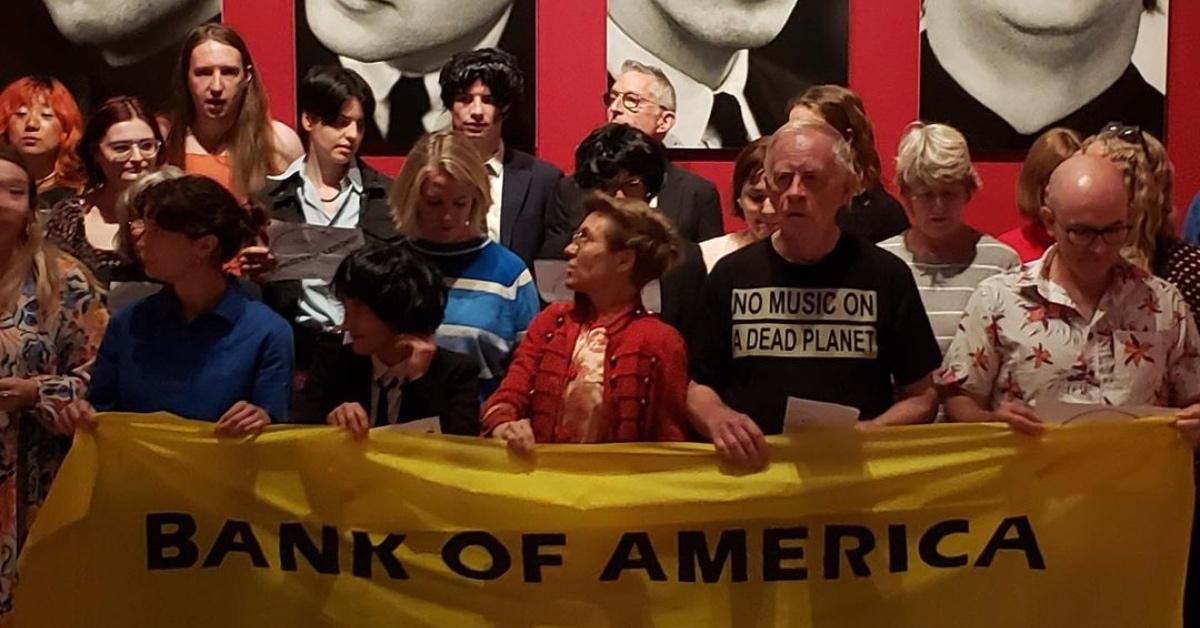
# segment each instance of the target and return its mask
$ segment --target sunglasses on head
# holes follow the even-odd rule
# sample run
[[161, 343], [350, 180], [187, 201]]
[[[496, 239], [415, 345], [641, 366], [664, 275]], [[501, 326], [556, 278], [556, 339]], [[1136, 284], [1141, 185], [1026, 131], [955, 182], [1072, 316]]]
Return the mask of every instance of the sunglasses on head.
[[1113, 137], [1134, 145], [1140, 146], [1142, 152], [1146, 159], [1152, 166], [1156, 166], [1155, 160], [1150, 150], [1145, 138], [1145, 133], [1138, 125], [1129, 125], [1119, 122], [1110, 122], [1101, 129], [1101, 135], [1105, 135]]

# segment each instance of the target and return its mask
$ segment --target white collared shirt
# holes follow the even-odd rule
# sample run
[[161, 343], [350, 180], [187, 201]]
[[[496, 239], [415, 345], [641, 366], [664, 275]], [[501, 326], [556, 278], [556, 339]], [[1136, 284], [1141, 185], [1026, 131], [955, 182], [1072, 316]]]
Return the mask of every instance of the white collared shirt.
[[[377, 104], [373, 119], [385, 137], [390, 123], [391, 104], [389, 95], [392, 88], [403, 76], [422, 78], [430, 103], [430, 109], [422, 117], [422, 125], [427, 132], [438, 131], [449, 127], [451, 122], [450, 115], [441, 102], [441, 90], [439, 82], [440, 68], [428, 73], [408, 72], [396, 66], [403, 64], [403, 59], [390, 61], [366, 62], [339, 55], [339, 61], [343, 67], [354, 70], [362, 76], [374, 94]], [[488, 32], [472, 49], [497, 47], [509, 19], [512, 9], [510, 5]]]
[[503, 173], [504, 167], [502, 159], [504, 152], [504, 146], [501, 142], [498, 152], [485, 162], [489, 175], [491, 202], [486, 217], [488, 237], [497, 243], [501, 243], [501, 216], [503, 189]]
[[698, 147], [721, 148], [720, 138], [708, 124], [712, 112], [715, 93], [726, 93], [734, 97], [738, 103], [749, 140], [757, 139], [761, 134], [744, 94], [749, 69], [749, 50], [745, 49], [736, 52], [720, 85], [713, 89], [669, 65], [630, 38], [610, 17], [607, 21], [607, 70], [612, 77], [619, 77], [622, 63], [630, 59], [661, 68], [671, 82], [676, 94], [676, 123], [663, 141], [667, 147]]

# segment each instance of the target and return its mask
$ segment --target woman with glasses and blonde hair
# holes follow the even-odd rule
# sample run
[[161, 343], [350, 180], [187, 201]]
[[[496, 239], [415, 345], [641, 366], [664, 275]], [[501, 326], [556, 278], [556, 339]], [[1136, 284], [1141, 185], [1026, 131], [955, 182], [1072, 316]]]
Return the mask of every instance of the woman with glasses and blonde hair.
[[53, 208], [46, 226], [47, 236], [64, 250], [84, 263], [105, 288], [114, 280], [123, 280], [122, 269], [127, 267], [131, 260], [121, 253], [118, 241], [121, 225], [118, 208], [120, 200], [128, 188], [141, 177], [159, 169], [164, 162], [163, 139], [155, 121], [144, 109], [137, 99], [130, 97], [116, 97], [104, 102], [89, 119], [80, 141], [79, 154], [86, 176], [86, 187], [82, 194], [62, 201]]
[[450, 284], [444, 321], [434, 335], [438, 346], [474, 357], [480, 365], [480, 390], [484, 396], [493, 392], [506, 371], [511, 356], [541, 305], [530, 272], [519, 256], [487, 237], [486, 215], [491, 202], [491, 184], [484, 162], [468, 136], [456, 131], [442, 131], [421, 137], [410, 152], [392, 187], [389, 200], [398, 233], [410, 239], [415, 250], [430, 259]]
[[0, 624], [11, 607], [11, 592], [16, 580], [16, 557], [37, 510], [44, 499], [67, 447], [54, 433], [65, 431], [63, 418], [67, 404], [87, 394], [91, 371], [108, 318], [98, 293], [81, 264], [43, 241], [36, 219], [36, 182], [16, 148], [0, 145], [0, 557]]
[[1084, 140], [1080, 148], [1084, 153], [1108, 158], [1123, 171], [1130, 194], [1130, 227], [1129, 244], [1123, 252], [1126, 258], [1151, 273], [1166, 280], [1179, 289], [1195, 316], [1200, 316], [1200, 248], [1184, 242], [1176, 233], [1173, 217], [1172, 197], [1174, 182], [1174, 167], [1163, 145], [1157, 138], [1135, 126], [1111, 123], [1098, 134]]
[[10, 83], [0, 94], [0, 143], [12, 146], [25, 160], [37, 184], [39, 207], [49, 207], [70, 196], [77, 194], [83, 185], [84, 177], [76, 151], [81, 136], [83, 123], [81, 114], [75, 99], [63, 84], [49, 77], [27, 76]]
[[973, 288], [986, 278], [1020, 265], [1016, 252], [989, 235], [978, 232], [963, 221], [963, 212], [982, 183], [972, 162], [966, 138], [958, 130], [943, 124], [927, 124], [919, 122], [910, 125], [901, 140], [896, 158], [896, 180], [912, 226], [903, 233], [881, 242], [879, 246], [899, 257], [908, 265], [913, 274], [940, 348], [944, 354], [954, 336]]

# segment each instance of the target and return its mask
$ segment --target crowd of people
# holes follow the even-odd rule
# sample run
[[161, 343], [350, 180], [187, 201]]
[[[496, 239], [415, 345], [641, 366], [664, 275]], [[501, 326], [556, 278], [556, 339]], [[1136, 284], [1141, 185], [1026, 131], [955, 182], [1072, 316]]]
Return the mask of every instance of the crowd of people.
[[[269, 117], [266, 94], [243, 40], [229, 27], [209, 23], [190, 33], [175, 71], [176, 108], [157, 116], [132, 97], [111, 98], [84, 117], [63, 85], [48, 77], [21, 78], [0, 93], [0, 486], [0, 543], [14, 556], [76, 430], [94, 428], [104, 412], [167, 412], [213, 424], [222, 436], [249, 436], [274, 423], [330, 424], [365, 438], [373, 428], [437, 416], [443, 433], [499, 439], [520, 456], [543, 444], [707, 440], [726, 463], [754, 470], [769, 462], [765, 435], [780, 434], [790, 396], [855, 407], [863, 430], [944, 420], [1005, 423], [1023, 434], [1043, 431], [1038, 400], [1173, 407], [1176, 429], [1190, 444], [1200, 443], [1200, 249], [1176, 235], [1172, 214], [1173, 168], [1161, 141], [1142, 129], [1114, 122], [1086, 138], [1060, 128], [1036, 139], [1022, 168], [1012, 210], [1022, 226], [996, 238], [973, 229], [962, 217], [981, 183], [964, 136], [946, 124], [912, 123], [895, 154], [897, 200], [886, 191], [873, 126], [862, 101], [844, 86], [814, 86], [791, 100], [785, 125], [744, 147], [734, 163], [731, 206], [746, 228], [725, 234], [715, 185], [671, 163], [663, 141], [677, 120], [674, 88], [661, 68], [626, 62], [606, 96], [607, 120], [579, 143], [572, 175], [502, 142], [504, 123], [526, 94], [517, 60], [497, 48], [458, 53], [442, 68], [439, 82], [452, 127], [419, 137], [394, 181], [356, 157], [377, 104], [368, 83], [351, 68], [313, 66], [299, 85], [300, 133]], [[278, 279], [268, 221], [361, 231], [364, 245], [346, 255], [332, 276]], [[535, 262], [558, 259], [574, 299], [546, 304], [538, 294]], [[13, 561], [0, 563], [0, 612], [8, 612], [16, 579]], [[117, 295], [134, 284], [148, 294], [118, 304]], [[652, 283], [662, 298], [653, 311], [642, 295]]]

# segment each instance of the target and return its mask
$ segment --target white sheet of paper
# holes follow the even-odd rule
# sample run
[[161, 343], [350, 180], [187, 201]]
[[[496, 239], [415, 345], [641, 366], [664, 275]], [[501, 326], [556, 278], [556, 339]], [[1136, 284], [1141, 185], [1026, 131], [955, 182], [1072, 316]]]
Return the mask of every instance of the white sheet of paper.
[[432, 434], [441, 434], [440, 423], [440, 417], [428, 417], [421, 419], [374, 428], [372, 429], [379, 430], [411, 433]]
[[783, 433], [812, 430], [850, 430], [855, 428], [861, 412], [856, 408], [834, 403], [818, 401], [793, 397], [789, 397], [786, 406], [783, 429]]
[[365, 241], [361, 230], [273, 220], [268, 226], [267, 234], [271, 250], [278, 264], [265, 278], [270, 281], [309, 279], [331, 280], [339, 264], [348, 254], [364, 245]]
[[[573, 300], [574, 292], [566, 286], [566, 261], [562, 260], [542, 259], [534, 259], [534, 271], [537, 281], [537, 286], [539, 294], [543, 300], [549, 303]], [[662, 303], [661, 284], [657, 279], [648, 283], [643, 289], [641, 295], [643, 306], [649, 311], [655, 313], [662, 313]]]
[[142, 282], [138, 281], [126, 282], [119, 282], [115, 281], [110, 283], [107, 298], [107, 307], [110, 314], [114, 314], [137, 301], [143, 298], [159, 292], [162, 288], [163, 284], [152, 282]]
[[1150, 416], [1172, 415], [1175, 409], [1147, 405], [1129, 406], [1114, 406], [1102, 404], [1093, 404], [1066, 402], [1051, 396], [1035, 399], [1034, 406], [1039, 418], [1047, 424], [1074, 425], [1133, 421], [1139, 418]]

